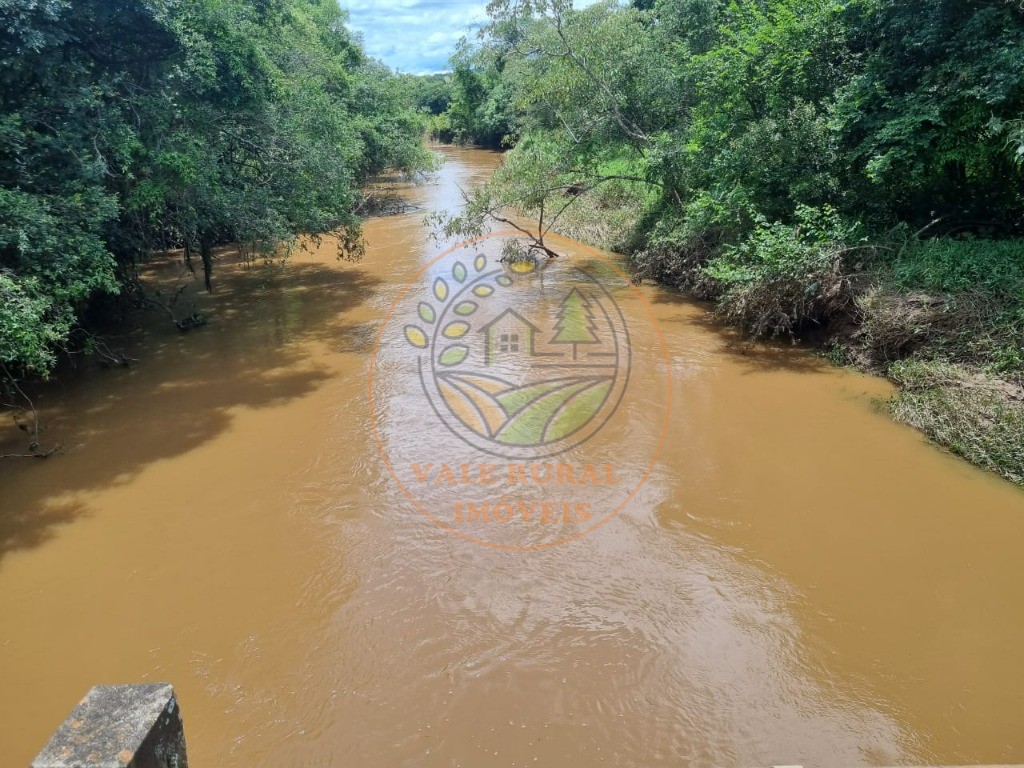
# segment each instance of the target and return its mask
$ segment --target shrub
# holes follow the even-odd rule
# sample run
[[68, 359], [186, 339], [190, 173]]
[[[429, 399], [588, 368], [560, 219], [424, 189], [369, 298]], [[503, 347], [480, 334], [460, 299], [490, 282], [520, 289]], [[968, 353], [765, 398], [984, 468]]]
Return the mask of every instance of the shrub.
[[698, 193], [680, 212], [672, 204], [650, 210], [646, 245], [632, 256], [638, 274], [680, 288], [692, 291], [700, 298], [716, 298], [720, 286], [703, 270], [710, 260], [722, 252], [723, 243], [735, 241], [750, 230], [753, 225], [748, 202], [739, 190], [734, 190], [729, 196], [721, 197], [709, 192]]
[[845, 222], [828, 206], [820, 209], [798, 206], [796, 224], [770, 223], [758, 217], [753, 232], [737, 245], [727, 246], [720, 255], [711, 259], [703, 271], [720, 285], [721, 295], [717, 311], [727, 321], [741, 326], [755, 336], [790, 334], [809, 323], [822, 323], [849, 311], [852, 306], [852, 292], [844, 261], [851, 244], [859, 239], [859, 226]]

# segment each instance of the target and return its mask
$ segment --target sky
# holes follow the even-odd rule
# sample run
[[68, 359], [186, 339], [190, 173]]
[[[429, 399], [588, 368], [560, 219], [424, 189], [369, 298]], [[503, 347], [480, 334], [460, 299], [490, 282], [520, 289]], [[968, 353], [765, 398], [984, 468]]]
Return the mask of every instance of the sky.
[[367, 53], [395, 69], [412, 74], [434, 73], [446, 70], [448, 59], [460, 37], [474, 34], [469, 26], [486, 21], [486, 2], [474, 2], [470, 0], [340, 0], [341, 6], [350, 12], [349, 28], [362, 36]]

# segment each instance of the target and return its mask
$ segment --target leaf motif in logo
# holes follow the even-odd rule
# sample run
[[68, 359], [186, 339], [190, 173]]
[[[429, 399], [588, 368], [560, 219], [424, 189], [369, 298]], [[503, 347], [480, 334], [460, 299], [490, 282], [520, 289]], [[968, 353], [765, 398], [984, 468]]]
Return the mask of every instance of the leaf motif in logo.
[[460, 262], [456, 262], [453, 268], [452, 273], [453, 278], [458, 282], [461, 283], [466, 279], [467, 271], [464, 265]]
[[429, 303], [421, 302], [418, 307], [418, 313], [420, 318], [425, 322], [429, 324], [433, 324], [435, 320], [435, 313], [433, 308]]
[[454, 313], [460, 316], [468, 316], [474, 313], [479, 306], [473, 301], [463, 301], [454, 307]]
[[496, 282], [500, 285], [505, 287], [511, 286], [512, 282], [510, 278], [504, 275], [502, 275], [496, 278]]
[[481, 254], [476, 257], [474, 264], [476, 271], [482, 271], [486, 264], [486, 257]]
[[443, 351], [439, 358], [440, 365], [449, 366], [457, 365], [465, 360], [469, 352], [469, 348], [464, 345], [451, 345]]
[[448, 293], [448, 287], [446, 282], [441, 278], [437, 278], [434, 283], [433, 290], [435, 297], [442, 302], [446, 300]]
[[494, 291], [493, 287], [486, 285], [477, 285], [473, 290], [474, 294], [479, 297], [486, 297], [491, 295]]
[[453, 339], [462, 338], [470, 330], [470, 326], [468, 323], [461, 321], [455, 321], [448, 324], [443, 330], [443, 335], [448, 338]]
[[422, 330], [416, 326], [412, 325], [407, 325], [404, 329], [405, 338], [413, 346], [421, 349], [425, 349], [429, 345], [426, 336]]

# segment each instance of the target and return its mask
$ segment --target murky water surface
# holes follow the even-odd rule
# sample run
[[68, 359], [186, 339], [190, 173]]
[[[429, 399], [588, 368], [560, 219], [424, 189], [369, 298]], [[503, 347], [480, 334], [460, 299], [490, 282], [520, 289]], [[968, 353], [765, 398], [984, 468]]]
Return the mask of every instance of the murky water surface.
[[[447, 163], [435, 182], [403, 191], [421, 209], [368, 223], [369, 252], [360, 264], [337, 262], [329, 242], [278, 269], [221, 258], [215, 295], [197, 299], [212, 324], [181, 336], [156, 317], [118, 345], [142, 361], [133, 368], [67, 373], [40, 394], [45, 442], [63, 442], [65, 454], [48, 461], [0, 461], [0, 764], [25, 765], [82, 694], [96, 682], [171, 681], [180, 693], [192, 761], [198, 766], [814, 765], [1024, 762], [1024, 493], [943, 454], [874, 410], [872, 400], [888, 394], [885, 383], [829, 367], [797, 349], [746, 349], [710, 323], [702, 307], [651, 285], [615, 296], [628, 323], [644, 324], [649, 303], [665, 341], [673, 399], [666, 448], [643, 488], [614, 520], [569, 545], [527, 552], [484, 548], [453, 536], [414, 510], [384, 465], [373, 434], [367, 379], [381, 320], [401, 289], [443, 246], [427, 240], [423, 212], [457, 206], [460, 188], [483, 180], [498, 160], [487, 152], [444, 148]], [[641, 353], [633, 362], [628, 401], [638, 418], [661, 407], [663, 368]], [[592, 437], [593, 449], [628, 465], [652, 437], [613, 430]], [[408, 390], [399, 366], [377, 365], [376, 394]], [[555, 282], [584, 253], [572, 248], [544, 277]], [[424, 438], [385, 427], [383, 439], [393, 448]], [[23, 435], [4, 426], [0, 453], [18, 449]], [[173, 287], [179, 267], [167, 263], [151, 277]]]

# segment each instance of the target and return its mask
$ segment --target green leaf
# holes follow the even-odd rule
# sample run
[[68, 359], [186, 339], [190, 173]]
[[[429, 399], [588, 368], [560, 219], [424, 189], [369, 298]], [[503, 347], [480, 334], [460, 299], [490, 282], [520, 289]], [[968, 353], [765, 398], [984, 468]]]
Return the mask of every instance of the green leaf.
[[434, 310], [430, 304], [423, 302], [421, 302], [418, 307], [418, 313], [420, 318], [425, 322], [429, 324], [433, 324], [436, 318]]
[[443, 351], [439, 358], [440, 364], [447, 366], [453, 366], [463, 362], [468, 355], [469, 351], [468, 347], [464, 345], [451, 345]]

